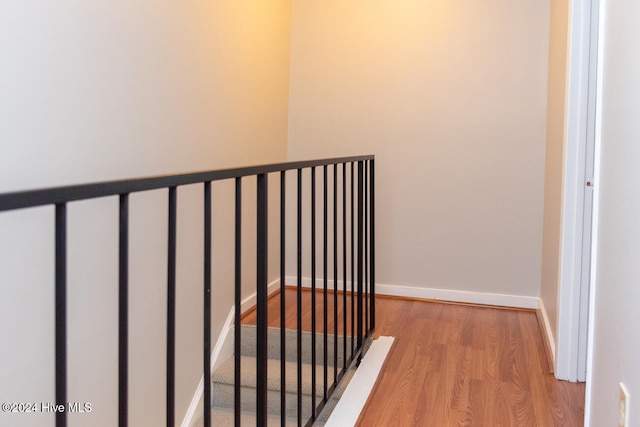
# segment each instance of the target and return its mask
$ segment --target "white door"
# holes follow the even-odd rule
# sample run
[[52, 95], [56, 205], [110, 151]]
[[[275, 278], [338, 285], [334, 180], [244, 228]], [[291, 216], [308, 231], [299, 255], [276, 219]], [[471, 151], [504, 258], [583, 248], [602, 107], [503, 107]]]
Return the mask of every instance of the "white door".
[[577, 371], [577, 380], [582, 382], [586, 381], [588, 338], [590, 282], [593, 220], [593, 194], [594, 186], [598, 184], [594, 182], [595, 156], [595, 136], [596, 128], [595, 124], [596, 114], [597, 58], [599, 10], [599, 1], [595, 0], [591, 2], [590, 19], [588, 77], [587, 123], [585, 157], [584, 214], [583, 227], [582, 262], [580, 288], [579, 318], [578, 356]]
[[558, 378], [573, 381], [586, 381], [587, 360], [592, 233], [593, 189], [598, 183], [593, 181], [594, 167], [596, 103], [598, 18], [599, 0], [571, 1], [569, 62], [568, 77], [565, 170], [562, 251], [556, 372]]

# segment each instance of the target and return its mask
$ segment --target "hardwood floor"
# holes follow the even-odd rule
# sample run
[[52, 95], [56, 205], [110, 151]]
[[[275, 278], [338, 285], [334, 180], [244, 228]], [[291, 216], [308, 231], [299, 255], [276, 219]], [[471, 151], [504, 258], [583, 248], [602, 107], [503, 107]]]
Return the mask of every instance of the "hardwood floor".
[[[484, 426], [488, 427], [501, 426], [583, 426], [585, 385], [558, 381], [549, 373], [542, 338], [534, 311], [481, 307], [394, 298], [377, 297], [376, 302], [377, 323], [374, 337], [382, 335], [395, 337], [395, 342], [375, 387], [358, 421], [358, 426]], [[294, 290], [286, 289], [286, 324], [288, 328], [296, 328], [296, 299]], [[311, 292], [303, 293], [303, 330], [311, 330]], [[279, 310], [280, 298], [277, 294], [269, 300], [269, 325], [279, 326]], [[333, 294], [328, 294], [328, 330], [333, 333]], [[342, 295], [338, 296], [339, 330], [342, 330]], [[255, 323], [255, 313], [247, 313], [242, 323]], [[319, 293], [315, 301], [321, 316], [323, 299]], [[322, 330], [322, 319], [317, 317], [317, 331]]]
[[395, 337], [395, 342], [385, 366], [359, 420], [361, 426], [583, 426], [585, 385], [558, 381], [549, 372], [535, 312], [384, 298], [377, 297], [377, 322], [375, 336], [386, 335]]
[[[296, 289], [287, 287], [286, 294], [285, 327], [289, 329], [297, 329], [297, 310]], [[311, 290], [303, 287], [302, 294], [302, 330], [309, 332], [313, 330], [312, 316], [312, 311], [309, 307], [312, 305], [312, 294]], [[277, 292], [270, 296], [268, 303], [268, 327], [280, 327], [280, 294]], [[318, 290], [316, 294], [316, 325], [315, 332], [324, 332], [323, 312], [324, 310], [324, 297], [322, 292]], [[334, 293], [329, 291], [327, 297], [327, 329], [330, 334], [336, 331], [334, 327]], [[337, 307], [337, 333], [342, 335], [345, 323], [343, 310], [344, 304], [343, 294], [340, 292], [337, 296], [338, 302]], [[242, 319], [242, 324], [255, 324], [256, 320], [255, 306], [243, 314]], [[351, 336], [351, 298], [347, 295], [347, 313], [346, 324], [347, 336]]]

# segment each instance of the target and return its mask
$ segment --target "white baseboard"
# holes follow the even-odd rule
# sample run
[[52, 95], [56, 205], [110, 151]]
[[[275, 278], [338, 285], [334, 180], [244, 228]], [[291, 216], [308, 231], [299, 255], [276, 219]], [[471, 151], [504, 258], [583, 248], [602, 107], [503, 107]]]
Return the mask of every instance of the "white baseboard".
[[[380, 295], [384, 295], [426, 299], [455, 302], [529, 309], [539, 309], [539, 298], [536, 297], [491, 293], [453, 290], [407, 286], [376, 284], [376, 294]], [[284, 283], [289, 286], [297, 286], [297, 278], [293, 276], [287, 276]], [[310, 288], [312, 282], [310, 278], [302, 278], [302, 288]], [[344, 290], [343, 281], [339, 280], [337, 284], [337, 290]], [[320, 289], [323, 285], [323, 279], [316, 279], [316, 286]], [[329, 279], [327, 283], [330, 290], [334, 289], [333, 280]], [[346, 285], [350, 288], [350, 282]]]
[[551, 328], [547, 313], [542, 299], [540, 297], [539, 302], [539, 307], [538, 311], [541, 313], [543, 321], [544, 326], [543, 337], [546, 338], [548, 347], [551, 353], [551, 363], [553, 364], [552, 368], [555, 373], [556, 371], [556, 345], [552, 328]]
[[537, 309], [539, 298], [535, 297], [492, 293], [454, 290], [390, 285], [376, 284], [376, 293], [382, 295], [398, 296], [465, 303], [519, 308], [532, 309]]
[[[233, 356], [233, 338], [235, 310], [232, 306], [214, 347], [211, 356], [211, 370], [212, 372], [220, 366], [224, 361]], [[190, 427], [197, 419], [196, 414], [202, 412], [202, 398], [204, 391], [204, 374], [200, 380], [193, 397], [181, 424], [181, 427]], [[241, 302], [241, 311], [244, 312], [254, 306], [257, 300], [257, 293], [252, 294]], [[279, 290], [279, 278], [268, 284], [268, 296]]]
[[[255, 306], [257, 302], [257, 293], [254, 293], [249, 296], [243, 300], [242, 299], [241, 306], [241, 312], [243, 313], [249, 309]], [[276, 279], [269, 283], [268, 288], [268, 296], [275, 292], [279, 290], [280, 279]]]
[[[222, 328], [211, 355], [211, 363], [212, 371], [225, 360], [232, 356], [233, 352], [233, 340], [229, 338], [233, 337], [234, 317], [234, 307], [232, 307]], [[204, 391], [204, 375], [202, 375], [193, 397], [181, 424], [181, 427], [190, 427], [196, 419], [196, 414], [202, 411], [202, 398]]]
[[[286, 276], [285, 279], [285, 286], [297, 286], [297, 277], [293, 276]], [[312, 288], [312, 282], [311, 278], [302, 278], [302, 288]], [[327, 279], [327, 285], [329, 290], [334, 290], [334, 281], [331, 279]], [[316, 278], [316, 288], [323, 288], [323, 280]], [[341, 292], [343, 289], [343, 281], [339, 280], [338, 279], [337, 288]], [[350, 286], [350, 282], [348, 282], [348, 286]]]

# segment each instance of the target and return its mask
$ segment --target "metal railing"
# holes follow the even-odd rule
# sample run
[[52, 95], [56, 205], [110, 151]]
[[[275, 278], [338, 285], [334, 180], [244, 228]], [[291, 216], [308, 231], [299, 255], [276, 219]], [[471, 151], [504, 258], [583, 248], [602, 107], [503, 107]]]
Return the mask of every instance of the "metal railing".
[[[118, 384], [119, 426], [127, 426], [129, 403], [128, 388], [129, 336], [129, 196], [133, 193], [164, 189], [168, 192], [166, 371], [166, 426], [175, 425], [176, 284], [177, 198], [179, 186], [202, 184], [204, 204], [203, 351], [204, 402], [212, 402], [211, 376], [212, 204], [212, 181], [235, 180], [235, 325], [241, 325], [242, 191], [243, 177], [257, 177], [256, 286], [256, 352], [257, 356], [256, 415], [258, 425], [267, 425], [267, 408], [268, 240], [268, 181], [270, 176], [280, 174], [280, 264], [281, 422], [285, 424], [286, 404], [285, 392], [286, 242], [286, 175], [288, 170], [297, 172], [296, 228], [297, 382], [298, 425], [311, 425], [323, 409], [351, 364], [359, 362], [365, 340], [370, 338], [375, 326], [375, 190], [374, 155], [306, 161], [89, 184], [0, 194], [0, 212], [50, 205], [55, 206], [55, 401], [65, 406], [67, 398], [67, 206], [74, 202], [111, 196], [119, 196], [118, 353]], [[302, 319], [303, 264], [309, 262], [311, 273], [311, 334], [313, 364], [311, 417], [303, 420], [301, 345], [303, 328]], [[316, 356], [316, 309], [318, 295], [322, 297], [323, 379], [322, 398], [317, 403]], [[234, 329], [235, 382], [234, 387], [234, 424], [239, 427], [241, 411], [240, 362], [241, 327]], [[328, 346], [329, 254], [333, 257], [333, 349]], [[310, 260], [304, 258], [303, 213], [310, 216]], [[338, 370], [338, 308], [340, 295], [342, 299], [342, 366]], [[303, 207], [303, 177], [310, 173], [310, 207]], [[317, 215], [322, 215], [322, 258], [317, 256]], [[322, 211], [316, 205], [317, 177], [322, 168]], [[56, 427], [67, 426], [67, 412], [56, 412]], [[210, 403], [204, 406], [204, 426], [211, 426]], [[328, 378], [328, 361], [333, 356], [333, 379]], [[322, 264], [322, 278], [317, 277], [318, 259]], [[342, 272], [342, 289], [339, 289], [339, 266]], [[322, 279], [321, 293], [317, 288], [317, 279]], [[332, 233], [332, 249], [329, 244], [328, 233]], [[327, 209], [332, 198], [332, 213]]]

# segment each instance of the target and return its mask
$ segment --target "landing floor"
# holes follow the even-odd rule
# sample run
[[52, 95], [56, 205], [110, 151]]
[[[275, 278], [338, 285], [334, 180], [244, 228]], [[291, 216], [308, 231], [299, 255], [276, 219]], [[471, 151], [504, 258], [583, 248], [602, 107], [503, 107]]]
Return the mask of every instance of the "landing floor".
[[[375, 387], [358, 422], [358, 426], [484, 426], [488, 427], [505, 426], [583, 426], [585, 385], [558, 381], [549, 373], [541, 335], [535, 312], [470, 306], [382, 297], [376, 299], [376, 330], [374, 336], [395, 336], [395, 342]], [[286, 289], [286, 326], [294, 329], [296, 322], [296, 299], [294, 290]], [[279, 325], [279, 308], [280, 298], [278, 294], [269, 300], [269, 323], [274, 326]], [[309, 309], [312, 292], [303, 292], [303, 329], [309, 330], [311, 317]], [[329, 294], [329, 332], [333, 331], [332, 294]], [[255, 316], [249, 313], [242, 322], [255, 323]], [[322, 329], [322, 320], [318, 318], [318, 330]], [[340, 330], [343, 311], [339, 310]], [[320, 310], [322, 299], [317, 296]]]

